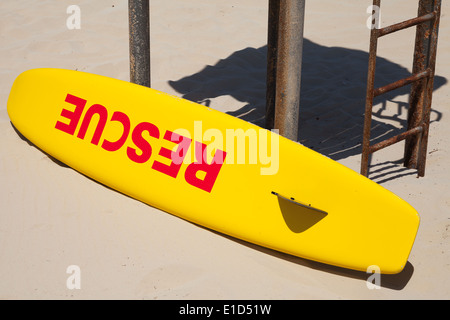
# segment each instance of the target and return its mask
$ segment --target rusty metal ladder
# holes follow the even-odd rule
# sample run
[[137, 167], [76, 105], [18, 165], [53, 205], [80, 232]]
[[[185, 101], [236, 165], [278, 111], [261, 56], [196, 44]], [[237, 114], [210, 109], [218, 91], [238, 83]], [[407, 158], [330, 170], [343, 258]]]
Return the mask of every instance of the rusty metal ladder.
[[[435, 68], [439, 24], [441, 8], [441, 0], [419, 0], [418, 17], [380, 29], [372, 28], [370, 38], [369, 62], [365, 111], [361, 165], [361, 174], [368, 177], [369, 165], [369, 159], [371, 154], [386, 147], [406, 139], [404, 158], [404, 165], [409, 168], [416, 168], [419, 176], [424, 176], [426, 159], [429, 126]], [[412, 75], [408, 77], [379, 88], [374, 89], [377, 48], [378, 38], [413, 26], [417, 25]], [[408, 114], [408, 126], [407, 130], [395, 136], [370, 146], [370, 140], [372, 113], [374, 98], [380, 95], [410, 84], [411, 90]], [[380, 9], [380, 0], [374, 0], [373, 5]]]

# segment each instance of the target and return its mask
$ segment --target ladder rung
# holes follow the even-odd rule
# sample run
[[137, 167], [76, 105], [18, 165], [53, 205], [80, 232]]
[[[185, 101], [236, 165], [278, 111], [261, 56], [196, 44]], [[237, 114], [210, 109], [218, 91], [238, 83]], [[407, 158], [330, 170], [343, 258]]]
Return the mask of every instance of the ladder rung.
[[423, 129], [422, 125], [414, 128], [395, 136], [380, 142], [376, 144], [369, 147], [369, 153], [373, 153], [379, 150], [384, 148], [401, 141], [405, 139], [410, 136], [415, 135], [422, 133]]
[[422, 16], [421, 16], [408, 20], [389, 26], [383, 28], [379, 28], [377, 36], [380, 37], [401, 30], [429, 21], [434, 19], [436, 15], [435, 11], [430, 13]]
[[429, 76], [431, 74], [431, 70], [427, 69], [427, 70], [414, 74], [409, 77], [402, 79], [387, 85], [376, 89], [374, 90], [373, 95], [375, 97], [388, 92], [399, 88], [402, 87]]

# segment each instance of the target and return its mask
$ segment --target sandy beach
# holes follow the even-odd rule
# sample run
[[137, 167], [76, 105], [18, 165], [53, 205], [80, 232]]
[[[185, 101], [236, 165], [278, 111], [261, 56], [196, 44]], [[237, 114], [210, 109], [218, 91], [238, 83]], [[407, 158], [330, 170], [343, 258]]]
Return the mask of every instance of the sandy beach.
[[[15, 78], [28, 69], [50, 67], [83, 71], [129, 81], [128, 2], [124, 0], [39, 0], [1, 0], [0, 8], [0, 299], [276, 299], [291, 300], [314, 299], [450, 299], [450, 293], [450, 102], [450, 2], [443, 0], [425, 178], [417, 178], [417, 171], [402, 167], [403, 142], [373, 154], [369, 178], [406, 200], [420, 213], [421, 224], [406, 267], [399, 275], [381, 275], [381, 289], [370, 289], [367, 285], [368, 274], [326, 265], [291, 256], [254, 245], [205, 229], [118, 193], [52, 160], [45, 154], [22, 139], [12, 127], [6, 108], [9, 93]], [[151, 83], [155, 89], [206, 105], [263, 127], [265, 111], [268, 1], [253, 0], [205, 1], [151, 0]], [[306, 4], [299, 134], [299, 142], [359, 173], [360, 167], [370, 29], [366, 25], [372, 0], [355, 1], [309, 0]], [[377, 85], [383, 85], [409, 75], [411, 71], [415, 30], [411, 28], [382, 38], [378, 46]], [[399, 133], [405, 128], [410, 87], [404, 87], [375, 101], [372, 138], [382, 138]], [[381, 26], [385, 26], [414, 17], [417, 13], [417, 1], [399, 0], [383, 2]], [[76, 5], [81, 9], [80, 29], [70, 29], [67, 25], [69, 5]], [[67, 285], [69, 266], [77, 266], [81, 273], [81, 288], [70, 289]]]

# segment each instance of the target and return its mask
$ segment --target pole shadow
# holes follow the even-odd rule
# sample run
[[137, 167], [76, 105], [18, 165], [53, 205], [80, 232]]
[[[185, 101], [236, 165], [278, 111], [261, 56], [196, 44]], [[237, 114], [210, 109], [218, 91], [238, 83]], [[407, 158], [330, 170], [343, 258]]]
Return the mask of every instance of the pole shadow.
[[[368, 52], [340, 47], [326, 47], [304, 38], [299, 124], [299, 139], [302, 144], [321, 153], [334, 160], [339, 160], [361, 153], [362, 134], [363, 130], [368, 61]], [[209, 106], [211, 99], [221, 96], [230, 96], [245, 104], [242, 108], [226, 113], [263, 127], [265, 122], [267, 50], [267, 45], [259, 48], [248, 48], [238, 51], [219, 61], [213, 66], [208, 66], [196, 73], [174, 81], [169, 81], [170, 85], [186, 99]], [[374, 113], [371, 136], [373, 144], [403, 132], [406, 128], [407, 110], [408, 104], [397, 98], [410, 93], [409, 85], [375, 98], [374, 105], [381, 106]], [[379, 87], [411, 75], [407, 68], [378, 56], [375, 87]], [[447, 83], [446, 78], [436, 74], [434, 84], [435, 90]], [[441, 121], [443, 114], [436, 108], [432, 108], [431, 122]], [[393, 104], [397, 110], [392, 110]]]

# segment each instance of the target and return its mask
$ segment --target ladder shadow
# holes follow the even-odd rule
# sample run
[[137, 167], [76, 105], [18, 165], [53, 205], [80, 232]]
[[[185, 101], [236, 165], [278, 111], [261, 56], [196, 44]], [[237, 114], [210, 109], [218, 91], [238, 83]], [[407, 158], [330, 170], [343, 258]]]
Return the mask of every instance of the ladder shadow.
[[[326, 47], [304, 38], [299, 124], [299, 142], [335, 160], [339, 160], [361, 153], [368, 60], [368, 53], [364, 51], [340, 47]], [[256, 48], [249, 47], [233, 53], [229, 56], [219, 61], [213, 66], [208, 66], [196, 73], [177, 80], [169, 81], [170, 85], [186, 99], [209, 106], [211, 99], [221, 96], [230, 96], [246, 105], [236, 110], [226, 112], [229, 114], [262, 127], [265, 123], [267, 46]], [[406, 126], [407, 103], [401, 101], [400, 96], [409, 95], [410, 86], [406, 86], [376, 98], [374, 104], [379, 108], [374, 110], [372, 125], [372, 144], [404, 132]], [[411, 75], [409, 69], [378, 56], [377, 63], [375, 88]], [[447, 78], [435, 75], [434, 91], [447, 83]], [[433, 107], [431, 122], [441, 121], [443, 113], [438, 109]], [[396, 109], [393, 113], [392, 104]]]
[[386, 161], [372, 165], [369, 174], [369, 178], [378, 184], [382, 184], [387, 182], [393, 180], [406, 176], [417, 175], [417, 170], [408, 168], [403, 166], [403, 159], [392, 161]]

